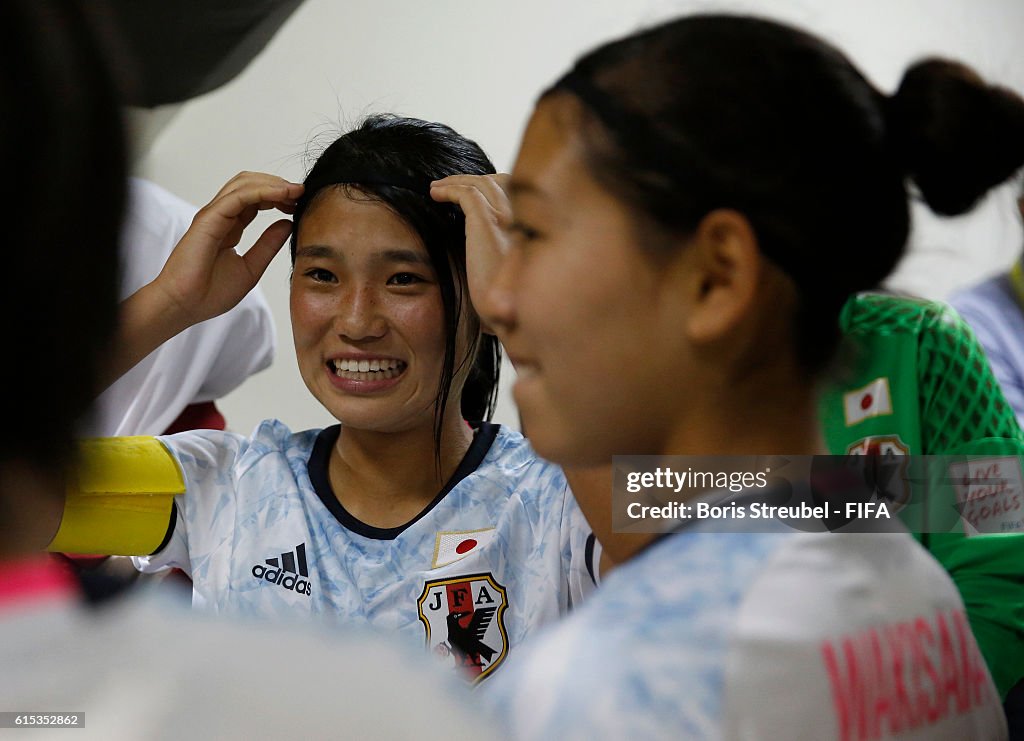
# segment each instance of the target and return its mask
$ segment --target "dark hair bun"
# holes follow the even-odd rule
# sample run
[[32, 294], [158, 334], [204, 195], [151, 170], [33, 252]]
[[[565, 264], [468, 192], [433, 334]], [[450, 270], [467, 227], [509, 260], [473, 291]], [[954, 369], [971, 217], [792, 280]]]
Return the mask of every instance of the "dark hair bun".
[[958, 215], [970, 210], [987, 190], [1007, 179], [1024, 164], [1024, 100], [1009, 88], [988, 85], [970, 68], [957, 62], [932, 57], [914, 64], [906, 71], [896, 93], [888, 102], [887, 118], [896, 151], [931, 209], [941, 215]]

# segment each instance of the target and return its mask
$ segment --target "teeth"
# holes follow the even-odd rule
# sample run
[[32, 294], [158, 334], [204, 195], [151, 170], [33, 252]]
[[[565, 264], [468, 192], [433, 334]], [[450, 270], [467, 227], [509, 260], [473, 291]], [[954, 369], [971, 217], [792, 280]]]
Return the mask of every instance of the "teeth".
[[356, 380], [375, 380], [388, 379], [398, 376], [406, 366], [404, 362], [390, 359], [358, 360], [343, 359], [331, 361], [336, 375]]

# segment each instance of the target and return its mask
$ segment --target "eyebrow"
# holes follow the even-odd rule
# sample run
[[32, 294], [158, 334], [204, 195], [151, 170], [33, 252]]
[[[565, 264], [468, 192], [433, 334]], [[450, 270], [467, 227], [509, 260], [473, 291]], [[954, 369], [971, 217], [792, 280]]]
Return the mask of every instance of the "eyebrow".
[[[374, 253], [371, 258], [374, 262], [385, 263], [410, 263], [430, 266], [431, 262], [427, 253], [409, 249], [385, 249]], [[335, 247], [314, 244], [301, 247], [296, 250], [296, 259], [302, 258], [319, 259], [325, 258], [344, 259], [344, 254]]]
[[429, 266], [431, 263], [428, 255], [424, 252], [414, 250], [402, 249], [391, 249], [379, 252], [374, 255], [374, 259], [381, 262], [402, 263], [412, 263], [425, 265]]
[[333, 256], [335, 252], [332, 248], [322, 245], [308, 245], [296, 249], [295, 256], [296, 260], [301, 257], [308, 258], [324, 258]]

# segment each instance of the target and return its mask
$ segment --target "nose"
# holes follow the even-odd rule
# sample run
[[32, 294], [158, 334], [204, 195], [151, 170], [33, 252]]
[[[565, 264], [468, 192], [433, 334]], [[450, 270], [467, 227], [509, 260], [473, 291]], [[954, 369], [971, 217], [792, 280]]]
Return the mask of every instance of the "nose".
[[503, 255], [488, 287], [484, 290], [480, 300], [475, 302], [476, 308], [487, 328], [499, 334], [506, 333], [516, 326], [516, 294], [515, 287], [518, 283], [518, 277], [520, 266], [520, 251], [514, 247]]
[[382, 338], [386, 334], [388, 325], [385, 317], [381, 309], [382, 305], [379, 296], [368, 286], [360, 286], [344, 293], [339, 299], [339, 304], [334, 323], [334, 328], [338, 335], [347, 340], [357, 342]]

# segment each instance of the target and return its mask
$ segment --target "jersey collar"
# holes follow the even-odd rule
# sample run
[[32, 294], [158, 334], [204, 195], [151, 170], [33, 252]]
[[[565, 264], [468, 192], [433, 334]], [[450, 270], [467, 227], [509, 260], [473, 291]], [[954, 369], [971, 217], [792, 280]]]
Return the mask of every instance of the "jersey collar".
[[476, 433], [470, 446], [456, 470], [438, 494], [423, 510], [407, 523], [393, 528], [378, 528], [363, 522], [347, 511], [334, 493], [329, 481], [329, 463], [330, 453], [340, 434], [341, 425], [336, 425], [323, 429], [316, 438], [307, 466], [309, 476], [316, 495], [344, 528], [368, 538], [378, 540], [392, 540], [432, 510], [459, 483], [478, 468], [484, 459], [499, 431], [500, 425], [487, 422], [474, 423]]

